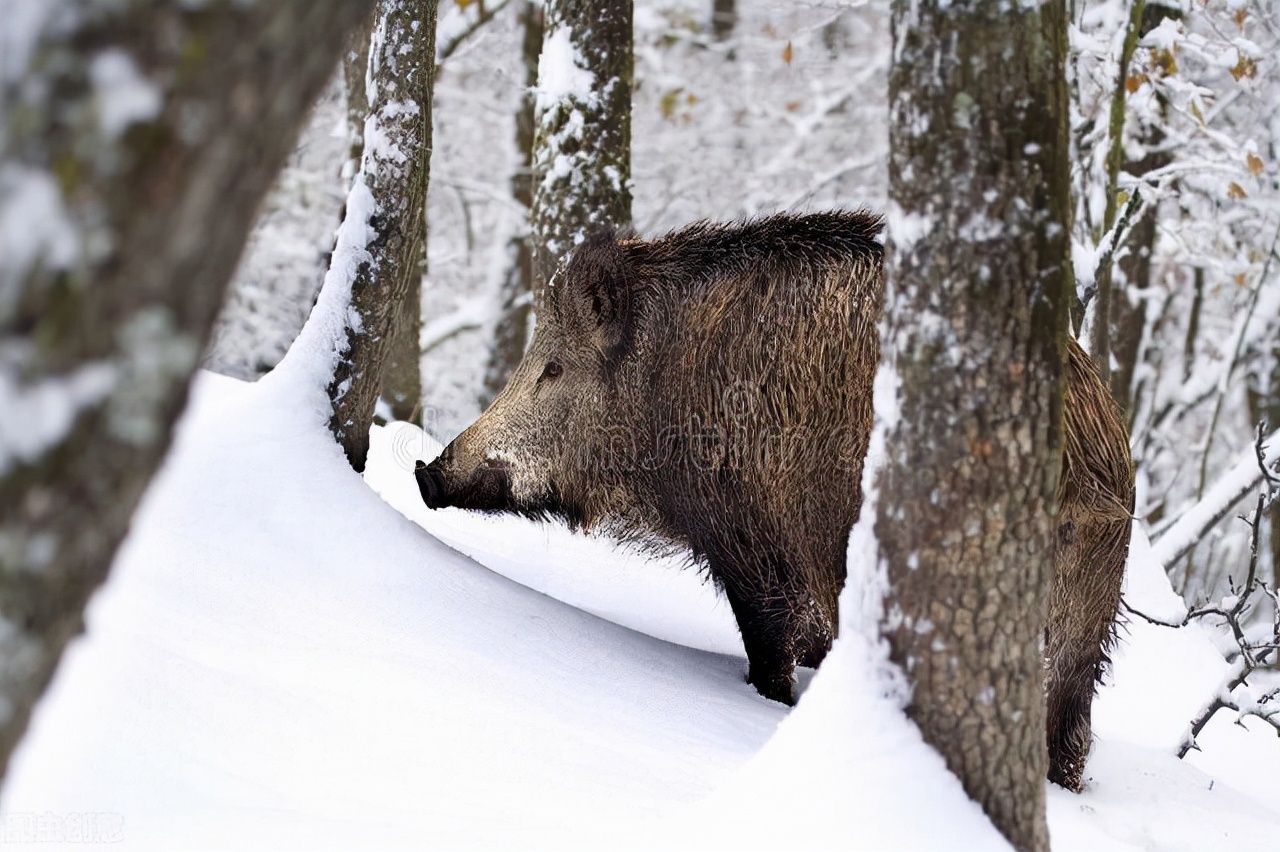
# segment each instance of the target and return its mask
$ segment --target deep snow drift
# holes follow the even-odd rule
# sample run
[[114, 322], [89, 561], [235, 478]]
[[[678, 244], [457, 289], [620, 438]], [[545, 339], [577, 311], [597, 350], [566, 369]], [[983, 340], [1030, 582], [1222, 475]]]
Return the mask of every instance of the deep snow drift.
[[[126, 849], [499, 847], [665, 848], [682, 847], [999, 848], [1003, 842], [892, 704], [881, 698], [868, 650], [843, 639], [793, 711], [760, 698], [743, 680], [745, 664], [729, 610], [691, 571], [548, 526], [422, 508], [410, 471], [414, 459], [434, 453], [430, 440], [404, 423], [377, 432], [366, 487], [325, 432], [315, 387], [283, 370], [252, 385], [203, 373], [164, 472], [153, 485], [105, 588], [91, 605], [86, 636], [74, 643], [14, 763], [1, 801], [6, 840], [119, 840]], [[1280, 836], [1280, 741], [1269, 731], [1216, 718], [1189, 762], [1171, 756], [1188, 719], [1213, 691], [1225, 665], [1201, 627], [1171, 630], [1133, 622], [1095, 710], [1097, 740], [1085, 795], [1049, 789], [1054, 849], [1266, 849]], [[1126, 594], [1143, 611], [1168, 614], [1179, 606], [1139, 537]]]

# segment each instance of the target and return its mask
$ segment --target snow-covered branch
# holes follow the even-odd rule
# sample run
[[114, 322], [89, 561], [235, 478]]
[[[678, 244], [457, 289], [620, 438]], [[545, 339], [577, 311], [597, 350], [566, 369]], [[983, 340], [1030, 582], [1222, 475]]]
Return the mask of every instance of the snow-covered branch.
[[1280, 462], [1280, 428], [1263, 439], [1260, 435], [1252, 448], [1225, 474], [1220, 478], [1202, 499], [1187, 511], [1153, 543], [1153, 556], [1167, 569], [1194, 547], [1210, 529], [1229, 514], [1233, 507], [1264, 479], [1264, 470], [1275, 469]]
[[[1251, 517], [1241, 518], [1250, 528], [1250, 555], [1244, 582], [1237, 585], [1228, 577], [1229, 593], [1221, 599], [1190, 610], [1181, 621], [1174, 623], [1154, 618], [1131, 606], [1126, 607], [1130, 612], [1154, 625], [1181, 629], [1197, 619], [1227, 627], [1235, 647], [1227, 656], [1229, 667], [1212, 695], [1190, 721], [1179, 745], [1178, 757], [1185, 757], [1190, 751], [1199, 749], [1197, 737], [1219, 710], [1234, 710], [1238, 717], [1255, 716], [1280, 731], [1280, 689], [1261, 687], [1250, 683], [1249, 676], [1260, 667], [1269, 664], [1280, 650], [1280, 593], [1257, 576], [1264, 513], [1280, 492], [1280, 479], [1269, 467], [1259, 434], [1256, 463], [1265, 482], [1263, 493], [1259, 495]], [[1272, 607], [1272, 621], [1264, 633], [1248, 625], [1248, 619], [1262, 599], [1267, 599]]]

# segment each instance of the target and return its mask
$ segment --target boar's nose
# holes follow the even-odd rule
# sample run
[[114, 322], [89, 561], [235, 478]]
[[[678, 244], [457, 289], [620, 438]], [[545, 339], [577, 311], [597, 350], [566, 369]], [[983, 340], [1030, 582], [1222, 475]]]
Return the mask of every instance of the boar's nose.
[[447, 506], [444, 483], [439, 458], [428, 465], [421, 460], [416, 461], [414, 474], [423, 500], [426, 506], [431, 509], [438, 509]]

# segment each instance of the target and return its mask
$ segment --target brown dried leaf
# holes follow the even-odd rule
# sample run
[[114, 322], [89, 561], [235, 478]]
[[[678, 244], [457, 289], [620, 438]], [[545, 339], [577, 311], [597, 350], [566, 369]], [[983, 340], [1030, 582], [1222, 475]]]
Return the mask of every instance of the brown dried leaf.
[[792, 63], [793, 55], [793, 50], [792, 43], [788, 41], [782, 52], [782, 58], [785, 64], [789, 65]]
[[1177, 74], [1178, 68], [1175, 50], [1165, 49], [1161, 49], [1153, 52], [1152, 57], [1152, 61], [1153, 67], [1158, 68], [1164, 76], [1171, 76]]
[[1246, 155], [1246, 165], [1249, 172], [1255, 177], [1261, 175], [1265, 166], [1263, 160], [1252, 153]]
[[1246, 192], [1237, 182], [1230, 182], [1228, 186], [1227, 193], [1228, 197], [1232, 199], [1242, 199], [1248, 197]]
[[1256, 62], [1241, 53], [1238, 53], [1239, 60], [1235, 66], [1230, 71], [1234, 79], [1238, 81], [1245, 77], [1252, 78], [1256, 76], [1257, 70]]
[[676, 88], [663, 93], [660, 99], [660, 110], [663, 117], [669, 120], [673, 118], [678, 101], [683, 92], [683, 88]]

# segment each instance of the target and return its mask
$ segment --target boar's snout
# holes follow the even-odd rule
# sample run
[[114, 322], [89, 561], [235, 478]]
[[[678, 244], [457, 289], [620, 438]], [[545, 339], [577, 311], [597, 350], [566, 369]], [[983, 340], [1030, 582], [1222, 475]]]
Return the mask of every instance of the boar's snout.
[[445, 488], [439, 458], [429, 465], [419, 459], [415, 465], [415, 476], [424, 504], [431, 509], [438, 509], [446, 506], [445, 497]]
[[415, 465], [415, 475], [424, 504], [431, 509], [451, 507], [480, 510], [499, 511], [511, 508], [511, 475], [509, 462], [498, 459], [484, 459], [468, 475], [459, 475], [451, 455], [447, 451], [428, 465], [418, 460]]

